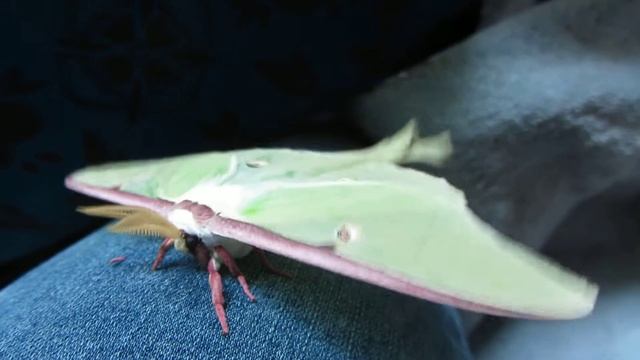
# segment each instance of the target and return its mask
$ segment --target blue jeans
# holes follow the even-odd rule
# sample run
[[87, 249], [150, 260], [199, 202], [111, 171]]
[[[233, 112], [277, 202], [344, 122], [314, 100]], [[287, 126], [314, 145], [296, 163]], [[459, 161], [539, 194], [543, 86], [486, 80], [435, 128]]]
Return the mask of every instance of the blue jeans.
[[[274, 265], [292, 274], [292, 279], [281, 278], [261, 269], [259, 260], [253, 255], [238, 261], [258, 301], [250, 304], [233, 277], [225, 270], [223, 274], [230, 334], [223, 337], [212, 307], [206, 272], [198, 268], [193, 258], [175, 251], [170, 252], [157, 272], [151, 272], [150, 265], [159, 244], [159, 239], [112, 234], [105, 231], [98, 231], [59, 254], [0, 291], [0, 359], [49, 358], [232, 358], [245, 359], [388, 358], [467, 359], [471, 357], [455, 310], [398, 294], [272, 255], [270, 259]], [[115, 256], [126, 256], [125, 262], [110, 266], [108, 261]]]

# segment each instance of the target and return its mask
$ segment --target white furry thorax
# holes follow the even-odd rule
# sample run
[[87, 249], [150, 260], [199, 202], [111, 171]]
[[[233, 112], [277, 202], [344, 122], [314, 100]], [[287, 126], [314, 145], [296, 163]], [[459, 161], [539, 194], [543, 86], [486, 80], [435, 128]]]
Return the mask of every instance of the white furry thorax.
[[188, 234], [198, 236], [209, 249], [213, 251], [215, 246], [222, 245], [234, 258], [238, 258], [246, 256], [251, 251], [252, 247], [236, 240], [217, 235], [205, 227], [197, 223], [191, 212], [185, 209], [175, 209], [168, 213], [167, 218], [171, 223]]

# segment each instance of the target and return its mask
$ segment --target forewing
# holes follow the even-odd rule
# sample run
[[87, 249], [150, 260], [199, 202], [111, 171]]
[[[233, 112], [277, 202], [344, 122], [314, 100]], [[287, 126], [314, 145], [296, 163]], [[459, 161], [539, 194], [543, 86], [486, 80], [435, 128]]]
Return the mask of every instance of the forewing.
[[76, 172], [70, 176], [76, 182], [102, 188], [113, 188], [126, 192], [154, 198], [177, 199], [202, 184], [213, 184], [217, 185], [230, 184], [249, 186], [269, 181], [298, 181], [371, 161], [394, 163], [417, 162], [438, 165], [445, 161], [451, 154], [452, 148], [448, 132], [430, 137], [419, 137], [415, 121], [410, 121], [395, 134], [368, 148], [348, 151], [325, 152], [285, 149], [256, 149], [225, 151], [217, 151], [179, 156], [162, 159], [119, 162], [87, 167]]

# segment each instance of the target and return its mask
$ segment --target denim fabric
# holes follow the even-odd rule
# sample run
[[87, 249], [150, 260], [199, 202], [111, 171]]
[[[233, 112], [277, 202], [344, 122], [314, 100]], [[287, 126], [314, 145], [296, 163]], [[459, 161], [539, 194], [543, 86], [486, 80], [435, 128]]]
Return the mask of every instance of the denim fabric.
[[[251, 255], [239, 261], [257, 298], [255, 303], [248, 302], [234, 278], [222, 271], [231, 332], [228, 336], [222, 336], [211, 303], [206, 273], [199, 269], [191, 257], [174, 251], [170, 252], [159, 271], [151, 272], [150, 265], [159, 244], [159, 239], [118, 235], [99, 231], [69, 248], [0, 291], [0, 359], [95, 358], [186, 358], [289, 359], [346, 358], [467, 359], [471, 357], [455, 310], [398, 294], [272, 255], [274, 265], [293, 274], [293, 279], [285, 279], [262, 270], [257, 258]], [[125, 255], [126, 261], [110, 266], [109, 259]]]

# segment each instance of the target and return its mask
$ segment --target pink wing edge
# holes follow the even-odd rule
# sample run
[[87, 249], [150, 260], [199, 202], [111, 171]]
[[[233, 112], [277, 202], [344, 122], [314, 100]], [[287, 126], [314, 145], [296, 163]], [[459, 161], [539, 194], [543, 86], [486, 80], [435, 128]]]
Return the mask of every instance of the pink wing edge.
[[[549, 320], [558, 319], [510, 311], [487, 305], [462, 299], [421, 286], [399, 276], [338, 256], [329, 248], [312, 246], [289, 239], [263, 228], [252, 224], [220, 216], [206, 206], [196, 204], [187, 209], [192, 211], [195, 219], [218, 235], [234, 239], [257, 248], [296, 260], [303, 263], [410, 296], [475, 312], [498, 316], [517, 318], [541, 320]], [[76, 181], [71, 174], [64, 180], [67, 188], [86, 195], [106, 201], [123, 205], [136, 206], [147, 208], [165, 216], [171, 210], [181, 206], [170, 201], [151, 198], [119, 190], [117, 187], [113, 188], [99, 187]]]

